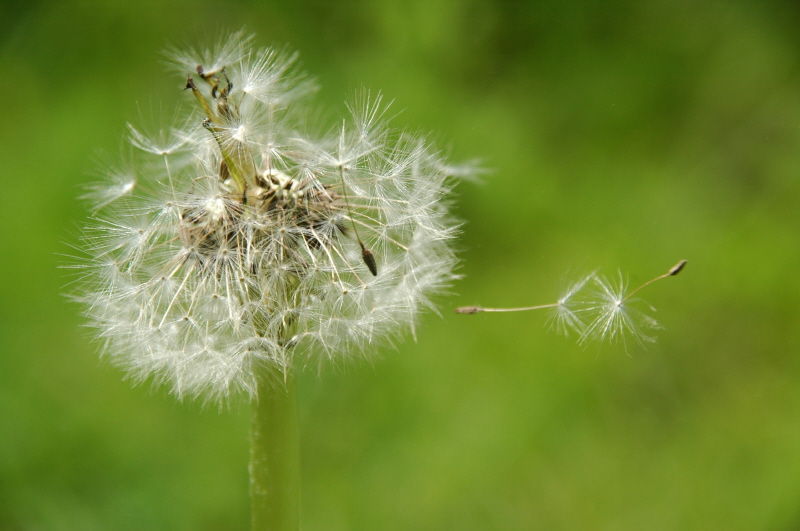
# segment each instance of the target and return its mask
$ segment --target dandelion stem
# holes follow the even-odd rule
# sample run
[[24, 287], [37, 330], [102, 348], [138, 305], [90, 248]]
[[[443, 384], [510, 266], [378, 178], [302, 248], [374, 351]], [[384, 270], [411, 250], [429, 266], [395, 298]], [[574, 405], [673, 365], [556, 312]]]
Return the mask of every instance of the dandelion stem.
[[257, 402], [253, 405], [250, 471], [250, 489], [252, 508], [252, 531], [295, 531], [299, 530], [300, 510], [300, 460], [295, 376], [291, 374], [273, 374], [264, 368], [259, 383]]

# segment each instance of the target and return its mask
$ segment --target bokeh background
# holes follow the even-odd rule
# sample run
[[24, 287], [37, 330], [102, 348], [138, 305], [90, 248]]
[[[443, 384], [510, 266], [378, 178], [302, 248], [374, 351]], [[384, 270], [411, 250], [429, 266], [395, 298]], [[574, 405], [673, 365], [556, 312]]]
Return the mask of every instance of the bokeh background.
[[[249, 525], [247, 482], [249, 407], [239, 402], [224, 410], [177, 402], [162, 389], [129, 386], [120, 371], [100, 361], [77, 309], [62, 296], [69, 277], [59, 266], [89, 214], [77, 197], [96, 171], [97, 151], [118, 154], [128, 123], [151, 109], [179, 104], [182, 80], [165, 71], [159, 52], [171, 43], [208, 44], [223, 32], [244, 28], [257, 34], [257, 44], [295, 48], [322, 88], [315, 103], [341, 111], [345, 97], [363, 85], [394, 100], [395, 124], [431, 132], [455, 161], [479, 158], [491, 174], [458, 186], [457, 214], [464, 221], [462, 282], [441, 302], [442, 316], [426, 315], [417, 337], [367, 363], [302, 373], [299, 384], [303, 467], [303, 530], [796, 529], [800, 527], [800, 108], [800, 3], [778, 1], [535, 2], [463, 0], [355, 1], [4, 1], [0, 2], [2, 89], [0, 151], [0, 530], [246, 530]], [[653, 346], [582, 346], [546, 330], [544, 314], [454, 316], [450, 309], [465, 304], [522, 305], [552, 302], [569, 276], [596, 269], [610, 275], [621, 269], [635, 284], [661, 273], [684, 257], [691, 261], [683, 274], [648, 288], [645, 298], [659, 310], [659, 341]]]

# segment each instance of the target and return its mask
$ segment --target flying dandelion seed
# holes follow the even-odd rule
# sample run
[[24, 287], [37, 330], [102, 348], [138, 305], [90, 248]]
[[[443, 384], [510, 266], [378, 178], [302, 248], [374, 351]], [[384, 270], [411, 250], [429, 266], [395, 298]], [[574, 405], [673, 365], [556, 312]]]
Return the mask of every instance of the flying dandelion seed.
[[[654, 282], [679, 274], [688, 262], [682, 259], [666, 273], [650, 280], [630, 291], [622, 275], [616, 283], [593, 273], [570, 285], [556, 303], [514, 308], [485, 308], [478, 306], [469, 306], [457, 308], [454, 312], [462, 314], [474, 314], [482, 312], [512, 312], [536, 310], [549, 310], [548, 323], [557, 331], [566, 335], [571, 331], [578, 333], [581, 344], [591, 341], [621, 341], [627, 349], [626, 337], [632, 337], [641, 344], [655, 341], [654, 337], [648, 335], [648, 331], [659, 328], [657, 321], [642, 309], [636, 307], [636, 302], [642, 302], [632, 296]], [[584, 293], [589, 286], [594, 288], [590, 294]], [[653, 307], [648, 305], [650, 310], [655, 311]]]

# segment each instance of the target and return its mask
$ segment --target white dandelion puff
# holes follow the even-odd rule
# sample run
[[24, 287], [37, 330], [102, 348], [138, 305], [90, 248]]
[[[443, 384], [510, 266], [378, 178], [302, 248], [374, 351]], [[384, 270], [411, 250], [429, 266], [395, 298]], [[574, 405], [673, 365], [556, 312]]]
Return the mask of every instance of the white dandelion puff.
[[132, 379], [166, 382], [176, 395], [221, 400], [239, 392], [254, 397], [263, 369], [283, 375], [297, 366], [344, 359], [372, 352], [378, 344], [414, 328], [420, 309], [433, 307], [430, 296], [450, 286], [456, 259], [450, 244], [458, 231], [442, 200], [451, 191], [452, 168], [422, 136], [390, 130], [384, 119], [385, 105], [363, 92], [350, 107], [351, 115], [329, 136], [301, 136], [291, 104], [313, 85], [295, 69], [296, 56], [250, 48], [250, 38], [238, 33], [210, 48], [170, 54], [187, 76], [186, 91], [199, 109], [163, 128], [142, 129], [131, 126], [129, 140], [148, 160], [137, 167], [136, 179], [113, 174], [105, 191], [91, 191], [99, 212], [84, 233], [83, 246], [89, 257], [80, 267], [80, 299], [109, 359], [126, 370]]

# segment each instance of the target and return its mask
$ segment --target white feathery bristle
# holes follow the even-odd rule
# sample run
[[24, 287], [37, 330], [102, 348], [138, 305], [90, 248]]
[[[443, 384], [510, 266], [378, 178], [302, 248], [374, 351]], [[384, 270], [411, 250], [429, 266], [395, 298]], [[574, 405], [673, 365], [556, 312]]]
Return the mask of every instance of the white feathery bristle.
[[[593, 275], [594, 290], [591, 297], [585, 302], [584, 311], [593, 316], [592, 320], [587, 324], [582, 333], [580, 341], [584, 343], [590, 341], [618, 341], [627, 347], [626, 343], [628, 334], [632, 337], [641, 345], [654, 342], [655, 338], [647, 334], [648, 330], [660, 328], [658, 322], [636, 306], [641, 300], [628, 298], [628, 283], [620, 272], [618, 278], [616, 283], [604, 277]], [[655, 311], [653, 307], [647, 306], [651, 311]]]

